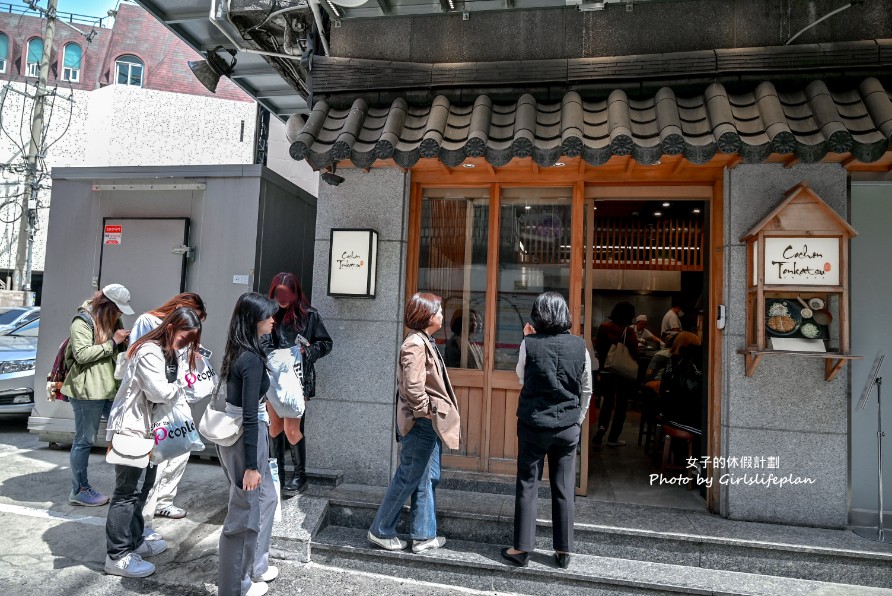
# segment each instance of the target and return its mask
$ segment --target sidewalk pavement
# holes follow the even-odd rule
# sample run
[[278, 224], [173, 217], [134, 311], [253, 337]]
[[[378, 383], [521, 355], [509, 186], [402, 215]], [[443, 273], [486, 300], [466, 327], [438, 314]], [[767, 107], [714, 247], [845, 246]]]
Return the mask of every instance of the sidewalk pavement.
[[[216, 595], [217, 550], [220, 528], [226, 512], [228, 493], [224, 476], [216, 462], [191, 459], [180, 486], [175, 503], [188, 511], [187, 517], [179, 520], [157, 519], [153, 525], [169, 543], [169, 550], [151, 559], [159, 571], [146, 579], [128, 579], [106, 575], [102, 570], [105, 557], [105, 518], [108, 506], [89, 508], [69, 505], [70, 475], [68, 450], [53, 450], [25, 430], [25, 420], [0, 420], [0, 537], [0, 592], [14, 596], [88, 594], [95, 596], [127, 593], [199, 596]], [[271, 584], [270, 594], [284, 594], [405, 596], [409, 594], [440, 596], [451, 594], [479, 594], [483, 592], [415, 582], [408, 578], [393, 578], [289, 561], [273, 561], [281, 570], [281, 577]], [[109, 495], [113, 487], [113, 468], [105, 463], [102, 449], [95, 449], [90, 457], [89, 474], [92, 487]]]

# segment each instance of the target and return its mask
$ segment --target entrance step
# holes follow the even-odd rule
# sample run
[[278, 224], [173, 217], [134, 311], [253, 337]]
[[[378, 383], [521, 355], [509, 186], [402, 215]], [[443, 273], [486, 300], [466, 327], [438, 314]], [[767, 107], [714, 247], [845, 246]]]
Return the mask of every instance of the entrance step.
[[[799, 527], [728, 520], [703, 512], [596, 501], [584, 498], [576, 498], [575, 548], [578, 555], [685, 567], [695, 569], [742, 573], [879, 587], [892, 587], [892, 547], [860, 538], [850, 531]], [[499, 548], [512, 542], [514, 501], [513, 496], [438, 490], [438, 532], [455, 544], [471, 543], [484, 550], [500, 565]], [[315, 541], [321, 533], [340, 528], [364, 532], [371, 524], [385, 491], [382, 487], [343, 485], [336, 489], [312, 488], [311, 495], [327, 504], [317, 523], [308, 549], [311, 559], [316, 551]], [[550, 501], [540, 500], [537, 525], [537, 548], [547, 552], [551, 549]], [[397, 531], [407, 533], [407, 515], [405, 511]], [[283, 502], [283, 511], [287, 511], [294, 500]], [[287, 548], [287, 542], [277, 541], [279, 548]]]
[[[469, 492], [508, 495], [514, 495], [516, 480], [514, 476], [497, 475], [455, 471], [442, 471], [439, 488], [443, 489]], [[551, 490], [547, 479], [542, 480], [539, 490], [539, 498], [546, 499], [551, 499]]]
[[527, 568], [513, 568], [503, 563], [498, 551], [489, 544], [449, 539], [444, 547], [417, 555], [407, 551], [390, 552], [370, 546], [366, 538], [367, 530], [334, 526], [329, 526], [315, 537], [312, 546], [312, 561], [328, 565], [394, 576], [408, 576], [420, 580], [473, 589], [535, 595], [547, 594], [581, 595], [652, 594], [703, 594], [765, 596], [818, 595], [854, 596], [891, 595], [892, 590], [756, 574], [588, 555], [574, 554], [569, 569], [557, 568], [550, 553], [536, 550]]

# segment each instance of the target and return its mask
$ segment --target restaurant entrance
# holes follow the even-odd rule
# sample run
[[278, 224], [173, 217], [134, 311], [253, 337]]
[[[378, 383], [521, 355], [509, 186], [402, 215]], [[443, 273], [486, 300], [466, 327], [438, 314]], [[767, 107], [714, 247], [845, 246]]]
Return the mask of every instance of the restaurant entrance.
[[[539, 185], [519, 184], [448, 185], [435, 183], [414, 185], [410, 207], [407, 294], [426, 290], [444, 297], [444, 326], [434, 337], [447, 365], [459, 402], [462, 420], [461, 447], [444, 453], [443, 468], [510, 477], [516, 472], [516, 407], [521, 386], [515, 372], [524, 323], [528, 321], [533, 300], [544, 291], [558, 291], [568, 299], [573, 320], [572, 333], [585, 337], [590, 345], [598, 324], [610, 313], [610, 303], [627, 294], [648, 316], [656, 336], [661, 318], [676, 294], [690, 301], [684, 325], [706, 340], [708, 301], [708, 209], [715, 192], [715, 186], [612, 186], [580, 183]], [[604, 457], [590, 451], [590, 427], [584, 424], [580, 448], [577, 494], [586, 495], [591, 477], [595, 495], [611, 489], [618, 498], [617, 476], [592, 476], [589, 472], [603, 464], [590, 465], [590, 456]], [[636, 431], [625, 450], [645, 454], [635, 446], [641, 402], [636, 396], [626, 432]], [[665, 216], [653, 216], [653, 207], [669, 201]], [[594, 397], [590, 417], [597, 417], [597, 401]], [[641, 467], [641, 478], [647, 481], [647, 470]]]
[[[634, 380], [612, 381], [604, 375], [597, 384], [589, 419], [590, 442], [583, 447], [589, 452], [587, 495], [596, 500], [701, 509], [704, 495], [691, 480], [692, 491], [677, 483], [660, 482], [660, 478], [687, 477], [688, 457], [701, 461], [706, 452], [708, 410], [707, 373], [709, 365], [706, 349], [710, 325], [709, 286], [708, 215], [709, 203], [695, 192], [662, 196], [661, 189], [653, 189], [653, 195], [630, 199], [608, 189], [590, 188], [586, 190], [584, 232], [584, 266], [582, 296], [583, 335], [594, 353], [603, 361], [607, 342], [598, 339], [601, 328], [606, 337], [610, 321], [617, 323], [624, 316], [632, 317], [630, 331], [637, 336], [638, 377]], [[675, 380], [661, 390], [662, 373], [672, 360]]]

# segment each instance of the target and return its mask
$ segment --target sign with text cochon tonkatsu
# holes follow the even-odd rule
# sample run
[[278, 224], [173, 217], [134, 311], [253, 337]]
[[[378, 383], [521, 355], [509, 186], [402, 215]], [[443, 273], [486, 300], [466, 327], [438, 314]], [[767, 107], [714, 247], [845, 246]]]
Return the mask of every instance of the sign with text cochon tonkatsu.
[[772, 285], [809, 285], [832, 286], [839, 285], [839, 251], [840, 239], [836, 237], [817, 238], [811, 237], [766, 237], [765, 242], [765, 269], [764, 283]]

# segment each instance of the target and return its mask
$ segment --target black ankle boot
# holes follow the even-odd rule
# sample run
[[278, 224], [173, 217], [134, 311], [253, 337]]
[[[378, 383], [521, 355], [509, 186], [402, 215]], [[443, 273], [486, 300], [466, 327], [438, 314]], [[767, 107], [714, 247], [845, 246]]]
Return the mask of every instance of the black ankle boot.
[[529, 552], [519, 553], [509, 553], [509, 547], [506, 547], [500, 550], [502, 557], [514, 565], [520, 567], [526, 567], [529, 559]]
[[282, 487], [283, 492], [290, 493], [303, 493], [308, 487], [308, 480], [306, 476], [294, 474]]

